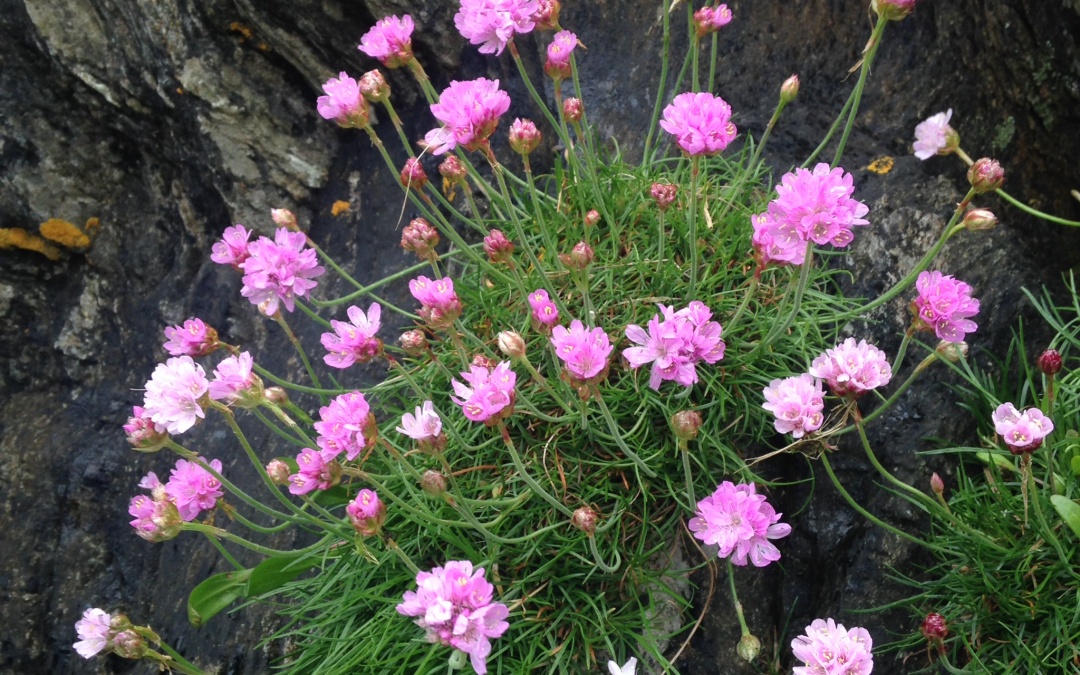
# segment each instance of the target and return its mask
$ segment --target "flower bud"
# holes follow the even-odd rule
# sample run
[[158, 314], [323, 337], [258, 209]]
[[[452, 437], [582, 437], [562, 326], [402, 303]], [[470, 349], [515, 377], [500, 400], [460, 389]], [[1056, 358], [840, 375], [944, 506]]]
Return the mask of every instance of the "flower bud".
[[569, 254], [559, 254], [560, 260], [567, 268], [577, 270], [585, 270], [594, 258], [594, 251], [588, 244], [583, 241], [575, 245]]
[[279, 227], [283, 227], [293, 231], [300, 231], [296, 216], [290, 209], [271, 209], [271, 216], [274, 223]]
[[503, 331], [498, 334], [497, 339], [498, 347], [503, 354], [511, 358], [519, 359], [525, 356], [526, 350], [526, 345], [521, 335], [514, 331]]
[[471, 361], [472, 365], [485, 368], [492, 370], [498, 365], [499, 361], [481, 354], [476, 354]]
[[584, 223], [586, 227], [590, 227], [594, 226], [599, 222], [601, 217], [599, 212], [594, 209], [590, 209], [586, 214], [584, 218]]
[[423, 331], [418, 329], [413, 329], [403, 333], [399, 339], [399, 343], [402, 349], [409, 355], [414, 357], [419, 356], [428, 350], [428, 342]]
[[901, 20], [909, 15], [913, 10], [917, 0], [871, 0], [871, 7], [876, 14], [883, 19], [887, 20], [896, 21]]
[[401, 243], [403, 249], [414, 253], [422, 260], [427, 260], [435, 257], [435, 249], [440, 242], [439, 234], [429, 222], [422, 218], [415, 218], [403, 229]]
[[685, 440], [692, 440], [698, 436], [699, 430], [703, 422], [702, 417], [699, 412], [690, 410], [685, 410], [676, 413], [671, 417], [670, 422], [673, 431], [678, 439]]
[[537, 3], [537, 8], [532, 17], [536, 30], [542, 31], [557, 30], [559, 26], [559, 18], [561, 7], [559, 0], [539, 0]]
[[289, 476], [293, 473], [289, 466], [285, 461], [278, 459], [273, 459], [265, 467], [266, 472], [270, 479], [274, 484], [283, 486], [289, 484]]
[[456, 156], [450, 154], [439, 166], [439, 171], [443, 178], [452, 185], [460, 182], [464, 180], [467, 174], [467, 170]]
[[531, 154], [539, 145], [542, 139], [542, 134], [531, 120], [526, 119], [516, 118], [512, 124], [509, 131], [509, 142], [512, 149], [516, 152], [524, 156]]
[[943, 340], [935, 347], [936, 353], [943, 359], [952, 363], [956, 363], [965, 358], [968, 353], [968, 346], [966, 342], [950, 342]]
[[745, 634], [739, 641], [737, 647], [737, 652], [740, 658], [747, 662], [751, 662], [757, 657], [761, 650], [761, 644], [758, 638], [750, 634]]
[[786, 105], [794, 100], [797, 96], [799, 91], [800, 83], [798, 75], [794, 74], [783, 82], [780, 92], [780, 99], [781, 103]]
[[700, 38], [711, 33], [717, 32], [722, 27], [731, 22], [732, 18], [732, 14], [730, 10], [726, 5], [722, 4], [717, 7], [704, 7], [696, 11], [693, 16], [695, 24], [695, 35]]
[[569, 97], [564, 100], [563, 105], [563, 115], [568, 122], [575, 123], [579, 122], [582, 118], [583, 114], [583, 105], [581, 99], [574, 97]]
[[437, 496], [444, 494], [447, 488], [447, 483], [445, 478], [440, 472], [428, 469], [423, 473], [420, 481], [420, 485], [422, 489], [432, 495]]
[[160, 449], [169, 437], [164, 428], [160, 427], [152, 421], [141, 406], [134, 406], [132, 415], [123, 426], [127, 440], [135, 449], [145, 452], [152, 452]]
[[362, 95], [370, 102], [377, 103], [387, 101], [390, 95], [390, 90], [389, 86], [381, 72], [376, 69], [367, 72], [359, 79], [359, 87]]
[[265, 399], [269, 402], [279, 406], [289, 402], [289, 398], [285, 389], [279, 386], [273, 386], [265, 389], [264, 394]]
[[931, 477], [930, 482], [931, 489], [937, 496], [943, 496], [945, 489], [944, 482], [938, 473], [934, 472]]
[[152, 511], [149, 518], [154, 529], [146, 529], [136, 528], [136, 533], [141, 537], [152, 542], [160, 542], [175, 538], [180, 532], [184, 521], [182, 519], [175, 504], [167, 499], [155, 499], [152, 506]]
[[996, 217], [989, 209], [971, 209], [964, 215], [963, 222], [964, 227], [970, 231], [980, 231], [991, 230], [997, 225], [998, 221]]
[[492, 229], [489, 233], [483, 240], [483, 248], [490, 261], [495, 264], [508, 264], [511, 262], [514, 249], [514, 245], [499, 229]]
[[595, 511], [588, 507], [580, 507], [574, 511], [571, 520], [571, 524], [588, 535], [592, 535], [595, 531], [598, 517]]
[[347, 505], [346, 510], [348, 517], [356, 532], [362, 536], [373, 536], [380, 531], [386, 516], [386, 506], [372, 489], [361, 489], [353, 500]]
[[654, 183], [651, 187], [650, 191], [652, 196], [655, 200], [660, 211], [666, 211], [676, 199], [677, 193], [677, 188], [674, 184], [658, 183]]
[[1037, 368], [1045, 375], [1049, 377], [1056, 375], [1061, 371], [1063, 362], [1061, 355], [1057, 350], [1051, 349], [1047, 349], [1040, 354], [1036, 361]]
[[112, 639], [113, 649], [115, 653], [123, 658], [138, 660], [144, 657], [148, 653], [148, 648], [144, 639], [132, 629], [119, 631]]
[[921, 630], [924, 637], [933, 644], [944, 640], [949, 634], [947, 622], [944, 616], [938, 613], [928, 613], [922, 624]]
[[428, 182], [428, 178], [419, 160], [415, 158], [409, 158], [405, 163], [400, 175], [400, 181], [402, 186], [418, 190], [422, 190]]
[[988, 158], [982, 158], [975, 161], [969, 169], [967, 176], [969, 182], [976, 193], [980, 194], [994, 191], [1000, 188], [1004, 181], [1004, 171], [1000, 164], [995, 160]]

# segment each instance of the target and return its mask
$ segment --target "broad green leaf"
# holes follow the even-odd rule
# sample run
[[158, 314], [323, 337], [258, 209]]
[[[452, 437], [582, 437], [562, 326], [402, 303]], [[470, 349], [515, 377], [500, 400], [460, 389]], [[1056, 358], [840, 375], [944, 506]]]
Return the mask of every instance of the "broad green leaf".
[[245, 590], [252, 570], [246, 569], [213, 575], [199, 584], [191, 591], [188, 601], [188, 618], [192, 626], [199, 627], [238, 598], [245, 597]]
[[1054, 495], [1050, 497], [1051, 502], [1064, 522], [1070, 527], [1078, 539], [1080, 539], [1080, 506], [1072, 500], [1060, 495]]
[[295, 578], [304, 571], [318, 564], [319, 557], [310, 557], [303, 559], [284, 557], [270, 557], [250, 570], [250, 577], [247, 581], [245, 592], [245, 597], [254, 597], [277, 589]]

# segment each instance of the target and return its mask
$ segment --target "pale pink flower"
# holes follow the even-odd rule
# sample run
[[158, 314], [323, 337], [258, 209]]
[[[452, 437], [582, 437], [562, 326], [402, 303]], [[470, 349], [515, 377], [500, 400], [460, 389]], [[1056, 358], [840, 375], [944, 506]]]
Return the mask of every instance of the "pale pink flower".
[[320, 421], [314, 423], [314, 428], [319, 434], [316, 440], [325, 461], [332, 461], [345, 451], [347, 460], [351, 461], [357, 458], [361, 452], [377, 436], [377, 428], [368, 403], [362, 393], [355, 391], [335, 397], [327, 406], [320, 408]]
[[660, 126], [675, 137], [677, 145], [690, 156], [711, 156], [723, 151], [735, 137], [737, 132], [736, 126], [731, 122], [731, 108], [723, 99], [710, 93], [681, 93], [665, 108]]
[[170, 434], [174, 435], [182, 433], [194, 426], [198, 419], [206, 417], [199, 400], [208, 392], [209, 384], [202, 366], [196, 364], [190, 356], [181, 356], [168, 359], [165, 364], [159, 364], [145, 386], [144, 413], [153, 423], [163, 428]]
[[787, 221], [778, 221], [769, 217], [768, 212], [751, 216], [751, 221], [754, 231], [751, 240], [757, 254], [760, 266], [764, 267], [769, 264], [800, 266], [804, 263], [808, 242], [800, 237], [794, 225]]
[[503, 361], [492, 369], [474, 364], [470, 366], [469, 372], [460, 372], [461, 377], [466, 383], [453, 379], [451, 383], [456, 395], [450, 397], [456, 404], [462, 407], [463, 412], [469, 420], [483, 422], [500, 419], [512, 410], [514, 401], [514, 387], [516, 383], [516, 374], [511, 370], [509, 361]]
[[638, 662], [636, 657], [631, 657], [624, 665], [620, 666], [615, 661], [609, 660], [608, 665], [608, 671], [610, 675], [636, 675], [636, 673]]
[[462, 36], [469, 40], [471, 44], [480, 45], [479, 52], [489, 54], [500, 54], [516, 34], [524, 34], [532, 31], [535, 27], [534, 16], [537, 10], [537, 0], [461, 0], [461, 6], [454, 19], [455, 25]]
[[551, 300], [547, 291], [543, 289], [539, 289], [529, 294], [528, 301], [532, 310], [532, 317], [536, 324], [546, 327], [550, 327], [557, 323], [559, 318], [559, 313], [556, 305]]
[[1041, 410], [1034, 408], [1027, 409], [1022, 413], [1011, 403], [1006, 402], [998, 406], [992, 414], [992, 419], [996, 433], [1000, 435], [1012, 454], [1016, 455], [1033, 452], [1041, 446], [1044, 439], [1055, 429], [1052, 420], [1043, 414]]
[[252, 233], [239, 223], [225, 229], [221, 240], [213, 244], [211, 260], [216, 263], [230, 265], [238, 269], [241, 263], [249, 257], [248, 248], [249, 239]]
[[489, 261], [496, 264], [509, 264], [512, 260], [512, 255], [515, 247], [512, 241], [507, 238], [503, 232], [497, 229], [492, 229], [489, 233], [483, 240], [483, 248], [488, 257]]
[[89, 608], [84, 611], [81, 619], [75, 623], [75, 628], [79, 641], [74, 643], [73, 647], [78, 654], [84, 658], [88, 659], [106, 650], [112, 637], [111, 632], [111, 622], [113, 617], [108, 613], [98, 608]]
[[346, 507], [347, 516], [355, 529], [361, 536], [371, 536], [378, 533], [386, 517], [386, 506], [372, 489], [361, 489], [356, 496]]
[[[183, 521], [194, 521], [204, 511], [212, 510], [216, 505], [218, 499], [224, 495], [220, 481], [198, 463], [180, 459], [170, 473], [170, 479], [165, 485], [165, 494], [176, 506]], [[206, 463], [220, 475], [222, 468], [220, 460], [215, 459]]]
[[406, 14], [400, 17], [396, 16], [389, 16], [380, 20], [366, 33], [362, 37], [358, 49], [367, 55], [377, 59], [386, 67], [394, 68], [406, 65], [413, 56], [411, 44], [411, 35], [414, 29], [414, 22], [410, 15]]
[[331, 78], [324, 83], [323, 87], [324, 95], [317, 98], [317, 110], [322, 118], [337, 122], [341, 127], [365, 128], [370, 122], [370, 113], [367, 102], [363, 96], [358, 82], [342, 70], [337, 78]]
[[305, 447], [297, 456], [298, 472], [289, 476], [289, 493], [296, 495], [307, 494], [315, 490], [327, 490], [334, 486], [340, 478], [340, 468], [335, 460], [326, 461], [318, 451]]
[[317, 253], [314, 249], [305, 248], [306, 238], [302, 232], [292, 232], [284, 228], [278, 228], [274, 241], [264, 236], [249, 244], [248, 250], [251, 256], [239, 265], [244, 272], [241, 295], [260, 307], [260, 311], [267, 316], [273, 316], [282, 303], [290, 313], [295, 309], [295, 297], [305, 297], [318, 284], [312, 279], [323, 274], [326, 270], [318, 264]]
[[792, 641], [791, 646], [795, 657], [803, 662], [804, 666], [794, 666], [793, 675], [870, 675], [873, 669], [872, 644], [871, 636], [865, 629], [857, 627], [849, 630], [831, 618], [826, 620], [816, 619], [806, 629], [806, 635], [800, 635]]
[[776, 431], [780, 433], [790, 433], [797, 439], [820, 428], [823, 422], [824, 394], [821, 381], [807, 372], [798, 376], [772, 380], [763, 392], [766, 402], [761, 406], [766, 410], [773, 412], [776, 417], [774, 424]]
[[442, 644], [470, 654], [472, 667], [478, 675], [484, 675], [487, 671], [486, 660], [491, 651], [490, 638], [499, 638], [510, 626], [505, 620], [509, 614], [508, 606], [493, 601], [494, 588], [484, 577], [484, 567], [474, 569], [469, 561], [450, 561], [443, 567], [435, 567], [429, 572], [421, 571], [416, 575], [417, 591], [405, 591], [402, 602], [395, 607], [398, 613], [416, 618], [415, 623], [426, 631], [429, 642]]
[[755, 484], [736, 484], [726, 481], [719, 485], [713, 494], [697, 503], [697, 516], [689, 520], [688, 527], [695, 537], [710, 545], [717, 545], [719, 558], [730, 558], [733, 564], [743, 566], [749, 560], [755, 567], [763, 567], [781, 558], [780, 551], [768, 540], [786, 537], [791, 531], [790, 525], [777, 522], [781, 517], [766, 500], [764, 495], [757, 494]]
[[820, 355], [812, 363], [808, 373], [814, 377], [821, 378], [835, 395], [857, 397], [871, 390], [887, 385], [892, 376], [891, 366], [884, 352], [862, 339], [857, 344], [855, 339], [849, 337], [842, 343]]
[[980, 305], [979, 301], [970, 295], [972, 290], [968, 284], [938, 271], [925, 271], [920, 273], [916, 281], [918, 296], [913, 302], [917, 325], [934, 331], [938, 338], [950, 342], [962, 342], [966, 334], [977, 330], [977, 324], [969, 319], [978, 313]]
[[171, 539], [178, 535], [183, 521], [174, 502], [166, 493], [165, 488], [155, 474], [151, 472], [139, 483], [140, 487], [151, 490], [151, 495], [138, 494], [129, 503], [129, 514], [135, 518], [130, 523], [139, 537], [151, 542], [159, 542]]
[[500, 116], [508, 110], [510, 103], [509, 95], [499, 88], [499, 80], [478, 79], [469, 81], [453, 81], [440, 95], [439, 102], [430, 106], [431, 113], [444, 125], [428, 132], [425, 137], [425, 142], [435, 156], [454, 150], [459, 145], [470, 151], [480, 148], [497, 128]]
[[218, 364], [214, 371], [214, 378], [209, 385], [209, 398], [229, 404], [236, 402], [251, 403], [251, 399], [260, 399], [262, 392], [262, 381], [253, 371], [253, 359], [249, 352], [244, 351], [238, 355], [226, 357]]
[[406, 413], [402, 414], [401, 426], [397, 427], [397, 431], [419, 442], [435, 442], [442, 432], [442, 426], [441, 419], [435, 410], [432, 401], [424, 401], [423, 405], [416, 407], [414, 413]]
[[135, 449], [148, 450], [159, 448], [168, 437], [163, 426], [155, 423], [150, 419], [143, 407], [134, 405], [132, 415], [123, 426], [127, 440]]
[[915, 156], [921, 160], [925, 160], [937, 154], [946, 154], [951, 151], [950, 146], [950, 135], [955, 135], [955, 131], [948, 124], [953, 111], [950, 109], [944, 112], [933, 115], [916, 126], [915, 131], [916, 140], [913, 145]]
[[346, 368], [356, 363], [367, 363], [376, 357], [382, 349], [382, 342], [374, 335], [380, 329], [381, 307], [378, 303], [372, 303], [367, 313], [355, 306], [350, 306], [347, 311], [349, 323], [334, 320], [330, 321], [334, 333], [322, 333], [321, 343], [328, 352], [324, 357], [325, 364], [337, 368]]
[[168, 341], [163, 345], [168, 353], [174, 356], [188, 355], [194, 357], [206, 356], [216, 350], [219, 346], [218, 337], [216, 331], [204, 323], [200, 318], [187, 319], [182, 325], [167, 327], [163, 332]]
[[853, 239], [852, 227], [869, 224], [862, 216], [868, 214], [868, 207], [851, 197], [854, 190], [852, 176], [841, 168], [832, 169], [826, 163], [819, 163], [812, 171], [800, 168], [783, 176], [780, 184], [776, 186], [777, 197], [770, 202], [761, 225], [755, 224], [755, 230], [772, 228], [772, 232], [783, 234], [785, 226], [792, 228], [801, 240], [822, 245], [831, 244], [840, 248], [849, 245]]
[[409, 282], [409, 289], [414, 298], [420, 302], [422, 306], [418, 313], [432, 328], [446, 328], [452, 325], [462, 310], [462, 305], [455, 291], [452, 279], [445, 277], [433, 281], [425, 276], [421, 276]]
[[723, 358], [726, 346], [721, 339], [722, 328], [719, 323], [711, 320], [712, 314], [708, 307], [699, 301], [692, 301], [689, 306], [676, 312], [672, 306], [658, 305], [661, 311], [650, 320], [646, 330], [637, 325], [628, 325], [625, 332], [628, 339], [637, 346], [623, 350], [623, 355], [634, 369], [652, 363], [649, 387], [657, 391], [663, 381], [672, 380], [685, 387], [693, 386], [698, 380], [696, 365], [702, 362], [712, 364]]
[[571, 378], [582, 381], [587, 381], [601, 376], [607, 371], [608, 357], [614, 348], [604, 330], [598, 327], [587, 330], [581, 321], [575, 319], [571, 323], [569, 330], [561, 325], [554, 328], [550, 339], [556, 354], [563, 363]]

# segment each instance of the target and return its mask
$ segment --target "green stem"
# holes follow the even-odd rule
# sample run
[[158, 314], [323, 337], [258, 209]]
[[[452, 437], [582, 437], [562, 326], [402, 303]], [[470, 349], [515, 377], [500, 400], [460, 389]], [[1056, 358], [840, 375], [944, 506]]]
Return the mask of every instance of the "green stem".
[[734, 566], [729, 557], [727, 560], [728, 566], [728, 575], [734, 606], [740, 626], [741, 634], [744, 637], [751, 634], [745, 619], [743, 607], [738, 598], [736, 588], [734, 577]]
[[691, 52], [692, 54], [691, 69], [692, 92], [700, 92], [699, 73], [700, 43], [700, 38], [695, 34], [691, 39]]
[[186, 659], [164, 642], [159, 642], [155, 645], [162, 650], [168, 657], [168, 661], [161, 661], [161, 667], [167, 670], [175, 670], [186, 675], [208, 675], [207, 672], [188, 661]]
[[750, 278], [750, 283], [739, 306], [736, 311], [728, 321], [724, 329], [727, 335], [737, 335], [733, 328], [738, 325], [738, 321], [747, 308], [751, 299], [756, 292], [759, 282], [759, 276], [755, 274]]
[[181, 525], [181, 530], [205, 533], [209, 537], [219, 537], [263, 555], [274, 557], [293, 556], [302, 552], [307, 552], [324, 545], [324, 541], [307, 548], [295, 551], [285, 551], [262, 546], [217, 527], [194, 522], [186, 522]]
[[606, 573], [612, 574], [618, 571], [621, 565], [621, 556], [617, 548], [614, 549], [614, 562], [609, 566], [600, 554], [597, 547], [594, 535], [590, 534], [587, 538], [590, 552], [594, 561], [600, 569]]
[[622, 433], [610, 410], [607, 406], [599, 390], [595, 384], [589, 385], [593, 396], [597, 401], [601, 412], [614, 439], [624, 454], [636, 464], [641, 471], [651, 478], [655, 478], [657, 475], [636, 453], [631, 450], [623, 438]]
[[819, 144], [803, 163], [800, 167], [807, 168], [819, 156], [835, 134], [843, 120], [853, 104], [856, 91], [853, 89], [835, 120], [829, 130]]
[[[1032, 216], [1054, 223], [1069, 226], [1080, 227], [1080, 222], [1065, 219], [1041, 211], [1029, 206], [1018, 200], [999, 188], [995, 193], [1004, 200]], [[969, 167], [975, 162], [961, 149], [957, 148], [956, 152]]]
[[[278, 310], [273, 318], [283, 329], [289, 341], [297, 352], [315, 387], [322, 388], [320, 381], [309, 360], [306, 353], [295, 334], [291, 329], [282, 313]], [[324, 406], [326, 403], [325, 396], [320, 396]]]
[[814, 248], [811, 242], [807, 242], [807, 247], [795, 290], [795, 296], [792, 308], [781, 323], [775, 325], [754, 350], [754, 354], [759, 353], [785, 332], [793, 323], [801, 307], [802, 300], [809, 280], [809, 273], [813, 263], [813, 252]]
[[707, 92], [712, 92], [714, 86], [716, 69], [718, 46], [718, 33], [713, 31], [711, 35], [710, 62]]
[[225, 559], [237, 570], [245, 569], [236, 559], [221, 543], [216, 537], [206, 533], [206, 537]]
[[564, 399], [556, 393], [546, 380], [531, 363], [526, 353], [521, 355], [520, 361], [526, 368], [529, 372], [531, 376], [547, 394], [553, 398], [568, 415], [573, 415], [574, 411]]
[[834, 168], [839, 164], [848, 139], [854, 125], [865, 84], [872, 63], [880, 44], [888, 20], [879, 16], [876, 23], [864, 53], [858, 81], [854, 90], [852, 103], [844, 129], [831, 165]]
[[914, 327], [909, 327], [905, 332], [900, 346], [891, 366], [891, 372], [895, 374], [899, 372], [908, 347], [914, 334]]
[[510, 453], [512, 461], [520, 476], [533, 491], [568, 518], [573, 518], [573, 512], [566, 506], [543, 488], [528, 472], [511, 438], [504, 421], [500, 420], [497, 425], [504, 441]]
[[414, 574], [419, 574], [420, 570], [416, 564], [409, 557], [397, 544], [393, 539], [388, 537], [385, 542], [386, 547], [397, 555], [410, 570]]
[[668, 73], [670, 64], [670, 44], [671, 40], [670, 19], [670, 13], [666, 6], [666, 0], [662, 0], [661, 10], [662, 14], [663, 36], [661, 54], [661, 69], [659, 83], [655, 99], [654, 108], [650, 121], [649, 129], [645, 140], [642, 158], [642, 167], [646, 167], [652, 161], [650, 150], [659, 120], [663, 103], [665, 99]]
[[700, 156], [691, 156], [691, 187], [689, 221], [690, 271], [690, 279], [687, 294], [689, 298], [696, 298], [696, 289], [698, 274], [699, 257], [697, 237], [697, 217], [698, 203], [699, 169]]
[[740, 173], [737, 180], [730, 191], [731, 198], [724, 201], [723, 208], [715, 219], [716, 223], [722, 223], [737, 199], [743, 187], [750, 176], [755, 174], [758, 162], [765, 146], [787, 103], [782, 97], [776, 108], [755, 148], [750, 160], [746, 166], [746, 170]]
[[679, 446], [682, 462], [685, 485], [689, 499], [690, 511], [694, 512], [696, 508], [697, 502], [693, 480], [687, 441], [680, 439]]

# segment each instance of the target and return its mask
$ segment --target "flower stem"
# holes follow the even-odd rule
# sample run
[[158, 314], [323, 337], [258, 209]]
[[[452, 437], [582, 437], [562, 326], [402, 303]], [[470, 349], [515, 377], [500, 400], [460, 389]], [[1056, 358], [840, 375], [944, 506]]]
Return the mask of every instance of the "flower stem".
[[[306, 353], [295, 334], [289, 326], [284, 316], [279, 311], [274, 314], [273, 318], [283, 329], [289, 341], [296, 350], [315, 387], [320, 389], [322, 386], [318, 377], [311, 364]], [[326, 403], [325, 396], [320, 396], [324, 404]]]
[[167, 655], [167, 661], [163, 658], [156, 658], [151, 660], [160, 661], [160, 667], [166, 670], [175, 670], [186, 675], [207, 675], [207, 672], [188, 661], [182, 656], [168, 645], [161, 641], [157, 641], [155, 645]]
[[697, 503], [697, 501], [694, 487], [687, 441], [680, 439], [679, 446], [682, 462], [686, 491], [689, 499], [690, 511], [694, 513]]
[[[1080, 222], [1065, 219], [1041, 211], [1029, 206], [1018, 200], [999, 188], [994, 192], [1000, 197], [1017, 208], [1035, 217], [1058, 224], [1076, 227], [1080, 227]], [[957, 148], [956, 152], [969, 167], [975, 162], [961, 149]]]
[[745, 619], [743, 607], [737, 596], [736, 586], [734, 578], [734, 566], [729, 557], [727, 560], [728, 566], [728, 575], [733, 602], [737, 617], [740, 625], [741, 635], [744, 637], [751, 634]]
[[691, 156], [691, 187], [689, 221], [690, 270], [690, 279], [687, 294], [688, 298], [696, 298], [696, 288], [698, 275], [699, 255], [697, 237], [697, 216], [698, 204], [699, 168], [700, 156]]
[[609, 566], [600, 554], [597, 547], [594, 535], [590, 534], [587, 538], [590, 551], [594, 561], [600, 569], [607, 573], [611, 574], [617, 572], [621, 565], [621, 556], [617, 548], [614, 549], [614, 562]]
[[589, 385], [594, 398], [597, 400], [602, 415], [607, 423], [609, 429], [616, 442], [625, 455], [635, 463], [641, 471], [651, 478], [655, 478], [657, 475], [637, 454], [630, 449], [623, 437], [622, 432], [609, 409], [596, 385]]
[[854, 90], [847, 121], [840, 139], [831, 167], [835, 168], [840, 162], [841, 158], [855, 121], [868, 73], [881, 41], [888, 20], [879, 16], [875, 25], [869, 41], [864, 51], [858, 80]]
[[514, 465], [520, 476], [533, 491], [568, 518], [573, 518], [573, 512], [565, 505], [544, 489], [529, 473], [514, 445], [504, 421], [500, 420], [498, 426], [505, 444], [509, 451]]
[[670, 18], [670, 12], [667, 8], [661, 7], [662, 16], [663, 34], [661, 56], [661, 69], [659, 82], [652, 115], [650, 120], [650, 124], [643, 148], [642, 161], [643, 167], [651, 163], [652, 159], [650, 151], [660, 116], [662, 104], [665, 99], [668, 73], [670, 65], [670, 45], [671, 41]]

